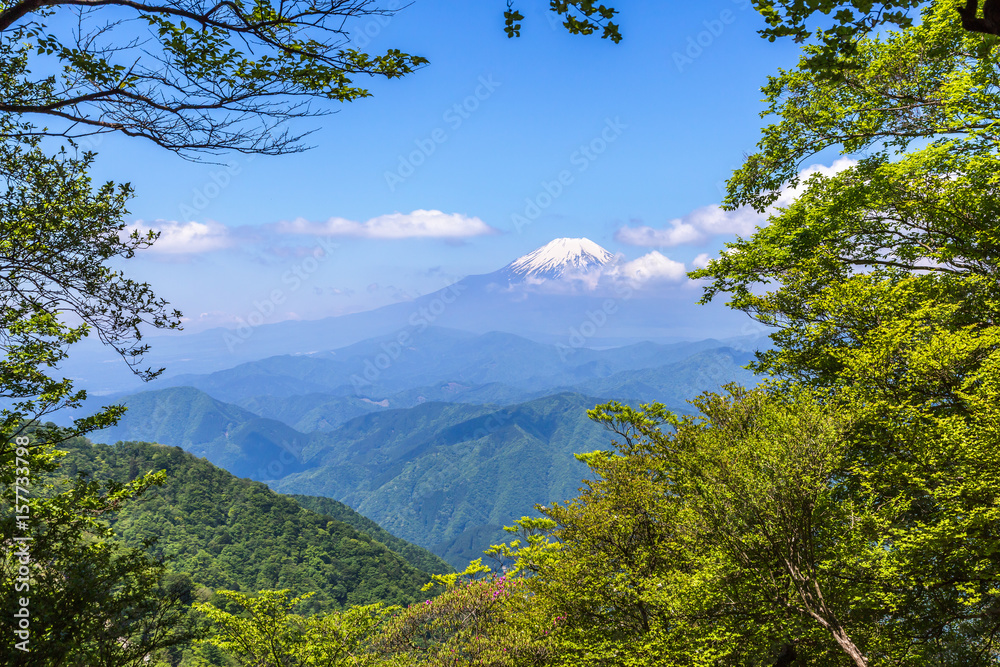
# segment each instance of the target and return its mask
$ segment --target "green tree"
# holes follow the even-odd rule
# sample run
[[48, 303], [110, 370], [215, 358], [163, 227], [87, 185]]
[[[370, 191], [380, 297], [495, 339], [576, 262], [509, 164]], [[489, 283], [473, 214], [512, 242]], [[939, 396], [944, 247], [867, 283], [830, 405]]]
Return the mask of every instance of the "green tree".
[[[366, 1], [340, 0], [319, 4], [301, 0], [290, 2], [210, 2], [109, 0], [96, 6], [66, 1], [11, 0], [0, 3], [0, 50], [6, 63], [16, 59], [26, 63], [14, 73], [0, 100], [0, 113], [43, 118], [54, 127], [21, 129], [35, 135], [81, 136], [114, 131], [145, 139], [186, 156], [229, 150], [268, 154], [301, 150], [301, 136], [277, 128], [290, 118], [324, 113], [308, 105], [312, 98], [348, 102], [371, 94], [352, 80], [360, 76], [400, 77], [427, 61], [392, 49], [374, 57], [350, 46], [346, 26], [352, 19], [393, 14]], [[57, 75], [34, 75], [34, 71], [61, 72]]]
[[805, 47], [799, 66], [772, 75], [763, 89], [767, 105], [761, 116], [775, 120], [764, 127], [758, 149], [735, 171], [728, 184], [726, 203], [729, 207], [750, 206], [762, 212], [775, 202], [782, 187], [798, 185], [796, 173], [804, 161], [822, 152], [836, 149], [847, 155], [869, 154], [889, 156], [905, 153], [911, 145], [934, 141], [937, 146], [952, 145], [955, 154], [993, 155], [996, 148], [991, 128], [1000, 114], [997, 66], [993, 42], [963, 30], [950, 3], [936, 1], [925, 6], [920, 24], [882, 39], [865, 39], [858, 41], [854, 69], [842, 69], [842, 79], [831, 80], [809, 69], [809, 59], [822, 51], [818, 46]]
[[[87, 395], [58, 372], [70, 346], [91, 333], [116, 350], [132, 370], [147, 380], [159, 372], [142, 366], [142, 327], [176, 328], [180, 317], [145, 284], [130, 279], [111, 265], [150, 245], [156, 235], [126, 234], [124, 216], [130, 188], [109, 183], [95, 189], [87, 173], [94, 155], [69, 152], [47, 154], [31, 127], [9, 114], [0, 114], [0, 173], [5, 193], [0, 205], [0, 349], [0, 395], [6, 402], [0, 414], [0, 542], [8, 546], [3, 557], [0, 603], [9, 619], [26, 607], [31, 619], [26, 638], [4, 633], [2, 642], [5, 664], [135, 665], [158, 650], [187, 640], [185, 604], [178, 590], [166, 591], [160, 582], [164, 567], [141, 551], [112, 544], [103, 516], [160, 479], [149, 475], [127, 485], [99, 486], [82, 479], [70, 480], [64, 490], [42, 483], [58, 466], [58, 443], [113, 423], [122, 410], [115, 406], [76, 421], [73, 428], [61, 430], [41, 421], [56, 410], [77, 407]], [[17, 91], [26, 60], [5, 41], [0, 46], [0, 90]], [[14, 643], [26, 639], [31, 652], [14, 649]]]
[[883, 548], [878, 536], [888, 510], [866, 507], [839, 491], [847, 476], [842, 464], [846, 420], [802, 392], [787, 395], [731, 387], [729, 395], [706, 395], [695, 401], [701, 417], [678, 418], [657, 404], [635, 409], [615, 403], [597, 407], [590, 415], [616, 433], [615, 450], [581, 455], [596, 475], [577, 499], [542, 509], [546, 519], [519, 521], [523, 539], [497, 551], [517, 558], [517, 571], [531, 573], [524, 583], [560, 628], [553, 636], [555, 664], [771, 665], [780, 656], [796, 656], [811, 665], [869, 664], [858, 646], [881, 632], [881, 607], [856, 603], [872, 581], [869, 560], [878, 560]]
[[[873, 664], [903, 658], [899, 648], [907, 637], [913, 646], [905, 659], [958, 664], [995, 664], [999, 574], [996, 507], [1000, 501], [994, 446], [998, 436], [994, 414], [998, 346], [996, 269], [997, 205], [997, 67], [992, 42], [968, 31], [950, 4], [936, 1], [922, 8], [922, 22], [880, 39], [859, 39], [852, 67], [833, 79], [815, 71], [809, 61], [823, 46], [807, 47], [799, 67], [772, 78], [765, 90], [776, 122], [766, 127], [759, 149], [730, 180], [727, 204], [770, 211], [769, 221], [749, 238], [737, 240], [705, 269], [691, 275], [709, 280], [703, 300], [729, 294], [729, 305], [775, 327], [774, 348], [757, 355], [756, 370], [814, 388], [828, 404], [849, 407], [854, 418], [844, 453], [849, 482], [844, 492], [882, 506], [899, 508], [885, 527], [885, 559], [871, 570], [886, 583], [883, 594], [869, 591], [855, 604], [882, 603], [891, 631], [864, 647]], [[805, 158], [832, 147], [848, 154], [869, 153], [843, 172], [795, 183], [792, 174]], [[769, 208], [789, 181], [802, 188], [795, 202], [782, 210]]]
[[[0, 62], [20, 61], [27, 65], [4, 72], [9, 81], [0, 100], [0, 114], [43, 119], [50, 127], [21, 127], [28, 134], [76, 137], [112, 132], [144, 138], [189, 158], [231, 150], [272, 155], [302, 150], [304, 134], [289, 132], [286, 120], [329, 113], [327, 108], [312, 105], [316, 100], [346, 102], [369, 96], [372, 92], [355, 81], [360, 78], [399, 78], [427, 64], [427, 59], [391, 48], [380, 54], [368, 54], [351, 44], [350, 28], [362, 19], [395, 15], [399, 2], [382, 6], [368, 0], [334, 0], [319, 4], [304, 0], [277, 3], [266, 0], [224, 2], [173, 0], [157, 2], [107, 0], [96, 5], [67, 0], [5, 0], [0, 3]], [[601, 33], [603, 37], [620, 42], [618, 27], [611, 20], [616, 10], [589, 1], [565, 2], [552, 0], [550, 9], [565, 18], [564, 26], [574, 34]], [[519, 34], [521, 15], [509, 7], [505, 15], [507, 34]]]
[[[996, 553], [1000, 490], [995, 369], [970, 383], [969, 404], [977, 418], [928, 420], [910, 425], [906, 433], [914, 459], [863, 466], [853, 456], [858, 439], [856, 418], [839, 404], [792, 387], [746, 390], [730, 387], [728, 395], [706, 395], [695, 401], [702, 415], [680, 419], [656, 404], [636, 409], [612, 403], [591, 413], [617, 435], [616, 450], [581, 455], [595, 474], [578, 499], [541, 509], [546, 518], [520, 520], [521, 540], [495, 548], [496, 554], [513, 558], [530, 594], [531, 613], [555, 620], [545, 646], [550, 664], [565, 665], [915, 665], [938, 664], [991, 665], [998, 663]], [[888, 477], [896, 478], [896, 497], [884, 495]]]
[[293, 609], [310, 595], [291, 598], [287, 590], [276, 591], [266, 590], [252, 596], [232, 591], [219, 591], [218, 595], [225, 599], [232, 611], [207, 603], [198, 603], [194, 606], [206, 616], [214, 631], [204, 642], [215, 646], [234, 657], [238, 664], [253, 667], [344, 667], [376, 664], [367, 649], [378, 629], [398, 608], [378, 604], [353, 607], [345, 611], [316, 616], [305, 617], [292, 613]]
[[533, 602], [522, 579], [493, 574], [477, 560], [462, 574], [435, 575], [434, 579], [443, 589], [425, 601], [405, 607], [375, 605], [357, 606], [344, 611], [305, 617], [292, 612], [307, 596], [291, 598], [288, 591], [263, 591], [253, 596], [222, 590], [223, 601], [195, 605], [210, 621], [212, 632], [202, 644], [214, 646], [247, 667], [363, 666], [396, 667], [432, 666], [511, 667], [546, 664], [554, 656], [550, 634], [558, 630]]
[[[608, 39], [618, 44], [622, 38], [619, 26], [611, 20], [618, 12], [612, 7], [597, 3], [593, 0], [578, 0], [574, 1], [550, 0], [550, 10], [564, 19], [563, 25], [570, 34], [591, 35], [600, 31], [601, 39]], [[513, 0], [507, 0], [507, 8], [504, 13], [506, 34], [510, 38], [519, 37], [524, 16], [513, 6]]]
[[[0, 264], [3, 278], [0, 293], [4, 306], [0, 316], [4, 357], [0, 364], [0, 395], [12, 403], [2, 411], [0, 426], [5, 451], [25, 420], [39, 420], [62, 408], [78, 406], [86, 394], [75, 390], [71, 382], [52, 373], [67, 356], [67, 347], [91, 333], [116, 350], [135, 373], [148, 380], [160, 371], [140, 366], [147, 348], [142, 342], [142, 325], [168, 329], [179, 327], [179, 313], [155, 296], [149, 284], [136, 282], [110, 266], [112, 260], [131, 257], [138, 250], [151, 244], [156, 235], [127, 234], [124, 205], [131, 193], [130, 188], [108, 183], [94, 190], [86, 172], [94, 155], [46, 155], [33, 137], [0, 143], [0, 173], [7, 187], [0, 205]], [[79, 434], [108, 425], [118, 412], [114, 410], [76, 422]]]
[[[853, 58], [857, 53], [858, 42], [881, 29], [907, 29], [914, 25], [914, 16], [925, 3], [920, 0], [886, 0], [879, 2], [864, 0], [752, 0], [753, 5], [769, 25], [759, 33], [771, 41], [788, 36], [800, 43], [813, 39], [818, 48], [811, 50], [806, 60], [807, 67], [830, 78], [839, 79], [845, 70], [856, 67]], [[966, 0], [948, 4], [952, 19], [959, 21], [962, 28], [970, 32], [1000, 35], [1000, 3], [995, 0]]]
[[[144, 549], [126, 548], [112, 540], [106, 517], [153, 485], [163, 482], [163, 473], [148, 473], [126, 484], [100, 484], [82, 477], [57, 482], [46, 476], [58, 469], [60, 454], [50, 442], [16, 447], [10, 465], [0, 468], [0, 487], [6, 491], [0, 498], [0, 541], [7, 546], [0, 562], [0, 608], [6, 619], [27, 618], [20, 635], [11, 628], [0, 637], [0, 664], [23, 666], [76, 665], [91, 667], [140, 666], [160, 651], [188, 643], [197, 633], [188, 610], [191, 599], [190, 579], [165, 576], [164, 564], [149, 557]], [[17, 442], [35, 438], [31, 431]], [[12, 496], [18, 498], [19, 505], [13, 507]]]
[[547, 624], [540, 606], [534, 604], [522, 578], [491, 572], [478, 558], [464, 572], [433, 576], [425, 591], [440, 586], [441, 590], [434, 597], [408, 607], [389, 620], [372, 642], [372, 652], [379, 664], [399, 665], [509, 667], [546, 664], [553, 655], [549, 634], [553, 628]]

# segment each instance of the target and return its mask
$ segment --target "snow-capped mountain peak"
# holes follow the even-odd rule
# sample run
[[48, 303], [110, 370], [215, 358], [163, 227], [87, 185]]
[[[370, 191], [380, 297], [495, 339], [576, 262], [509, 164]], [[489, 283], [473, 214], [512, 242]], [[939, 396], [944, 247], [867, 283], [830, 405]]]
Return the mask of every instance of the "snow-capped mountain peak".
[[530, 278], [537, 279], [557, 279], [569, 273], [583, 273], [611, 262], [615, 258], [612, 253], [587, 238], [559, 238], [513, 261], [502, 270], [509, 278], [522, 280]]

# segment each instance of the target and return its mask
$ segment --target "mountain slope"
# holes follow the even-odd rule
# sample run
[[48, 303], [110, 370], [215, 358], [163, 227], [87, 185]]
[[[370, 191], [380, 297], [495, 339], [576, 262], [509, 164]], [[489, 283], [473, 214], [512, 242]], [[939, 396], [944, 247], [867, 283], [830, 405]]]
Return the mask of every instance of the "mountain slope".
[[263, 479], [276, 477], [304, 468], [300, 460], [301, 453], [310, 443], [309, 437], [278, 421], [262, 418], [239, 407], [216, 400], [204, 393], [190, 387], [179, 387], [131, 395], [122, 402], [129, 408], [126, 416], [116, 426], [94, 433], [93, 439], [109, 442], [135, 440], [157, 442], [181, 447], [198, 456], [202, 456], [236, 476]]
[[[600, 400], [572, 394], [560, 394], [506, 407], [483, 405], [427, 402], [409, 409], [387, 410], [351, 419], [333, 431], [304, 435], [284, 426], [302, 446], [292, 474], [269, 475], [274, 459], [254, 459], [252, 450], [231, 458], [282, 492], [331, 497], [352, 507], [400, 537], [433, 551], [451, 564], [462, 564], [505, 535], [501, 527], [532, 511], [534, 504], [573, 497], [586, 469], [572, 454], [607, 446], [605, 430], [588, 420], [585, 412]], [[167, 392], [171, 406], [184, 395], [196, 406], [209, 405], [215, 412], [244, 416], [245, 422], [201, 421], [215, 424], [219, 431], [198, 430], [209, 442], [219, 442], [223, 428], [252, 437], [254, 425], [274, 426], [271, 422], [224, 404], [220, 406], [191, 388], [184, 393]], [[131, 434], [158, 431], [167, 445], [182, 444], [197, 450], [207, 449], [203, 443], [191, 443], [189, 430], [174, 439], [155, 423], [155, 391], [127, 411], [121, 428]], [[178, 406], [180, 414], [196, 411]]]
[[[499, 390], [493, 400], [512, 402], [535, 396], [542, 391], [565, 387], [626, 371], [653, 368], [681, 360], [705, 350], [724, 346], [715, 340], [669, 344], [644, 343], [599, 351], [575, 346], [569, 338], [560, 346], [540, 343], [508, 333], [494, 332], [475, 334], [438, 327], [429, 327], [406, 337], [406, 344], [400, 344], [396, 337], [379, 337], [325, 353], [272, 357], [205, 375], [184, 375], [155, 383], [151, 386], [192, 386], [219, 400], [249, 406], [251, 400], [264, 396], [280, 398], [313, 394], [374, 399], [380, 401], [397, 394], [450, 383], [471, 387], [495, 384], [508, 389], [505, 396]], [[332, 410], [345, 413], [376, 410], [358, 401], [346, 401]], [[304, 413], [281, 420], [292, 425], [305, 417]], [[433, 394], [424, 400], [453, 400], [444, 394]], [[390, 399], [391, 407], [409, 407], [415, 403], [394, 404]]]
[[610, 396], [621, 402], [659, 402], [678, 412], [688, 411], [687, 401], [705, 391], [718, 391], [723, 384], [735, 382], [744, 386], [755, 386], [759, 380], [753, 373], [743, 367], [754, 357], [753, 353], [734, 350], [730, 348], [716, 348], [703, 351], [683, 360], [659, 367], [615, 373], [603, 378], [597, 378], [566, 387], [565, 390], [591, 395]]
[[[165, 390], [163, 406], [154, 391], [125, 401], [131, 407], [112, 436], [157, 441], [202, 453], [285, 492], [330, 497], [351, 506], [399, 536], [429, 549], [454, 565], [460, 565], [503, 536], [501, 527], [532, 511], [534, 504], [573, 497], [586, 469], [571, 455], [607, 446], [607, 434], [587, 419], [585, 410], [610, 399], [633, 403], [659, 401], [678, 413], [690, 410], [685, 400], [732, 381], [753, 385], [755, 378], [741, 367], [751, 354], [719, 346], [717, 341], [671, 345], [642, 344], [610, 350], [579, 350], [579, 358], [565, 362], [551, 354], [551, 348], [507, 334], [476, 336], [459, 332], [428, 330], [428, 343], [400, 356], [396, 380], [403, 386], [455, 371], [461, 380], [415, 387], [382, 399], [314, 393], [303, 396], [257, 396], [243, 401], [270, 416], [294, 420], [293, 426], [323, 428], [306, 434], [279, 422], [221, 402], [191, 388]], [[364, 358], [363, 345], [317, 357], [273, 358], [209, 376], [213, 387], [239, 393], [242, 378], [265, 371], [283, 376], [291, 387], [297, 374], [303, 385], [337, 381], [323, 375], [334, 365]], [[493, 396], [515, 399], [504, 408], [487, 402]], [[500, 376], [516, 384], [474, 383]], [[653, 368], [628, 368], [659, 361], [671, 361]], [[437, 396], [465, 402], [437, 402]], [[179, 414], [179, 423], [165, 419]], [[450, 356], [441, 352], [452, 344]], [[368, 411], [355, 417], [349, 411]]]
[[352, 396], [340, 396], [332, 394], [309, 394], [302, 396], [284, 396], [264, 395], [238, 400], [237, 405], [259, 416], [280, 421], [301, 432], [331, 431], [354, 417], [389, 409], [410, 408], [426, 402], [445, 402], [506, 405], [525, 401], [536, 397], [538, 392], [529, 392], [498, 383], [488, 383], [484, 385], [465, 384], [449, 381], [402, 391], [380, 399]]
[[602, 267], [612, 262], [614, 255], [599, 245], [586, 238], [559, 238], [515, 260], [498, 272], [512, 282], [531, 280], [556, 280], [569, 275], [585, 273]]
[[[240, 479], [175, 447], [129, 442], [108, 447], [78, 439], [61, 448], [70, 450], [59, 472], [70, 476], [84, 470], [98, 479], [127, 480], [151, 470], [166, 470], [167, 480], [163, 486], [150, 488], [140, 499], [128, 504], [111, 522], [116, 534], [127, 544], [140, 547], [148, 538], [157, 540], [150, 549], [176, 571], [188, 572], [195, 580], [210, 587], [249, 591], [290, 588], [297, 594], [316, 592], [307, 605], [311, 611], [379, 601], [404, 604], [421, 599], [420, 588], [430, 577], [382, 543], [336, 518], [301, 507], [294, 499], [277, 494], [263, 484]], [[435, 562], [430, 554], [423, 554], [421, 561]]]
[[441, 574], [451, 572], [453, 568], [440, 558], [427, 550], [393, 535], [371, 520], [355, 511], [345, 504], [331, 498], [293, 494], [288, 496], [296, 501], [300, 506], [317, 513], [332, 517], [347, 524], [379, 541], [401, 556], [411, 565], [422, 571], [435, 574]]
[[572, 455], [609, 446], [605, 430], [587, 418], [586, 413], [598, 400], [573, 394], [560, 394], [505, 408], [427, 404], [408, 410], [392, 410], [352, 420], [331, 434], [329, 445], [309, 457], [319, 466], [275, 481], [271, 486], [283, 492], [327, 496], [345, 502], [398, 536], [426, 547], [456, 567], [463, 567], [491, 544], [507, 539], [502, 527], [525, 515], [535, 513], [534, 505], [575, 497], [587, 468]]
[[[588, 315], [608, 308], [609, 299], [615, 312], [582, 341], [589, 348], [642, 340], [673, 341], [688, 338], [702, 338], [707, 330], [720, 337], [737, 336], [747, 323], [746, 317], [719, 304], [697, 305], [698, 290], [624, 284], [611, 293], [597, 291], [588, 281], [575, 281], [581, 275], [599, 273], [614, 262], [607, 251], [586, 239], [557, 239], [491, 272], [471, 276], [418, 298], [367, 311], [316, 320], [280, 322], [235, 330], [219, 328], [192, 334], [150, 336], [151, 351], [147, 360], [153, 367], [164, 366], [173, 374], [204, 373], [273, 356], [307, 354], [349, 345], [369, 338], [421, 333], [427, 326], [439, 326], [479, 333], [502, 331], [552, 342], [568, 340], [588, 319]], [[142, 384], [117, 363], [114, 354], [93, 340], [86, 340], [74, 347], [65, 372], [82, 380], [96, 395], [137, 388]], [[535, 289], [541, 285], [555, 290]]]
[[236, 402], [238, 406], [261, 417], [282, 422], [301, 432], [328, 431], [353, 418], [390, 407], [388, 402], [353, 396], [340, 396], [323, 393], [310, 393], [312, 394], [289, 396], [261, 395], [241, 399]]

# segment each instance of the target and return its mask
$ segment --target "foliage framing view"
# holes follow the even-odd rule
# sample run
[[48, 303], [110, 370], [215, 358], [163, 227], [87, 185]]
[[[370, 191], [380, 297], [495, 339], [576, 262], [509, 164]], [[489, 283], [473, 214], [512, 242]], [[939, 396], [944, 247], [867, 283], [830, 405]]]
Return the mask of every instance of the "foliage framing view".
[[[771, 212], [769, 223], [691, 276], [708, 280], [704, 300], [728, 294], [729, 305], [779, 329], [754, 366], [773, 378], [765, 387], [697, 398], [700, 418], [678, 418], [655, 404], [635, 409], [612, 402], [589, 413], [615, 433], [614, 449], [580, 455], [594, 473], [581, 496], [512, 526], [518, 540], [491, 550], [509, 569], [495, 576], [475, 562], [464, 575], [435, 575], [442, 593], [407, 609], [376, 604], [308, 616], [295, 613], [305, 596], [287, 591], [225, 592], [188, 610], [189, 590], [138, 549], [121, 547], [100, 519], [163, 478], [158, 472], [101, 488], [83, 478], [30, 503], [37, 522], [38, 604], [74, 600], [63, 635], [48, 634], [44, 653], [10, 658], [12, 664], [45, 664], [328, 665], [996, 665], [1000, 660], [1000, 313], [996, 276], [998, 201], [996, 128], [1000, 118], [994, 2], [965, 4], [959, 13], [951, 2], [816, 2], [754, 2], [771, 26], [764, 36], [810, 39], [805, 20], [837, 10], [794, 69], [777, 73], [765, 87], [770, 123], [758, 149], [730, 179], [727, 204]], [[7, 440], [28, 433], [34, 444], [33, 475], [57, 470], [56, 441], [67, 436], [28, 422], [80, 398], [68, 382], [47, 376], [71, 342], [92, 329], [131, 361], [141, 358], [139, 324], [174, 327], [178, 318], [144, 286], [100, 267], [154, 239], [118, 239], [127, 191], [112, 185], [95, 195], [85, 177], [91, 156], [47, 155], [38, 137], [110, 130], [145, 137], [184, 155], [231, 149], [270, 153], [298, 150], [300, 136], [268, 135], [269, 124], [308, 111], [296, 98], [348, 99], [366, 94], [349, 76], [405, 74], [425, 61], [396, 51], [377, 58], [342, 50], [294, 23], [269, 4], [204, 7], [191, 28], [178, 9], [129, 4], [160, 39], [159, 69], [122, 68], [99, 40], [119, 26], [98, 26], [91, 50], [64, 45], [43, 24], [57, 4], [17, 3], [0, 10], [5, 151], [2, 166], [8, 187], [3, 230], [13, 280], [5, 301], [3, 389], [20, 407], [4, 414]], [[827, 148], [860, 157], [834, 176], [813, 175], [788, 209], [769, 209], [804, 161]], [[214, 97], [186, 107], [157, 87], [193, 85], [218, 74]], [[24, 72], [33, 54], [65, 65], [65, 79], [29, 79]], [[608, 31], [614, 10], [588, 2], [553, 4], [555, 11], [575, 9]], [[51, 129], [27, 125], [20, 114], [47, 115], [67, 123]], [[115, 420], [114, 409], [76, 424], [80, 434]], [[253, 59], [228, 43], [235, 35], [263, 47]], [[8, 490], [15, 479], [9, 445], [0, 479]], [[3, 542], [15, 535], [13, 512], [4, 505]], [[508, 5], [507, 33], [516, 36], [522, 17]], [[322, 19], [314, 5], [296, 5], [308, 22]], [[11, 562], [4, 561], [5, 604], [10, 604]], [[27, 262], [15, 256], [36, 234]], [[173, 651], [198, 635], [197, 651]], [[367, 2], [333, 4], [361, 12]], [[97, 263], [73, 263], [73, 251]]]

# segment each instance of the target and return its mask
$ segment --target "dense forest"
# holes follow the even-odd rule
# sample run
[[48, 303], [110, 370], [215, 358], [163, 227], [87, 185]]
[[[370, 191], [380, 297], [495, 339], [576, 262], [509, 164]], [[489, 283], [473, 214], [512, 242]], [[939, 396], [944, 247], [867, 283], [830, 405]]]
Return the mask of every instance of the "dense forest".
[[[452, 568], [428, 552], [389, 535], [376, 524], [334, 500], [302, 496], [294, 499], [275, 493], [263, 484], [239, 478], [178, 448], [131, 442], [109, 446], [74, 440], [61, 446], [70, 453], [63, 459], [59, 472], [72, 476], [84, 473], [90, 478], [125, 483], [148, 471], [165, 471], [167, 481], [146, 491], [141, 498], [113, 515], [108, 522], [118, 540], [133, 548], [150, 542], [149, 554], [168, 562], [173, 570], [189, 573], [197, 583], [216, 589], [252, 591], [268, 588], [289, 589], [298, 594], [316, 592], [309, 602], [309, 610], [316, 611], [374, 602], [411, 603], [419, 596], [419, 589], [429, 579], [427, 572], [448, 573]], [[374, 529], [393, 543], [391, 547], [345, 521]]]
[[[167, 588], [157, 592], [168, 600], [225, 602], [215, 591], [224, 590], [252, 592], [264, 589], [284, 589], [295, 595], [310, 595], [300, 610], [314, 614], [374, 603], [408, 604], [428, 597], [420, 591], [433, 573], [448, 573], [452, 568], [432, 554], [392, 536], [371, 521], [332, 499], [282, 496], [260, 483], [238, 478], [178, 448], [130, 441], [112, 446], [91, 443], [82, 437], [64, 440], [58, 473], [37, 481], [51, 498], [71, 491], [79, 479], [111, 489], [157, 470], [161, 478], [119, 511], [101, 513], [108, 545], [123, 559], [134, 559], [130, 565], [123, 562], [118, 567], [160, 572]], [[53, 633], [90, 615], [101, 619], [100, 597], [82, 603], [73, 620], [70, 610], [55, 604], [49, 615], [36, 612], [33, 625], [39, 633]], [[164, 652], [163, 657], [173, 664], [191, 664], [191, 647]], [[5, 580], [4, 600], [11, 615], [15, 580]], [[92, 571], [82, 570], [77, 585], [87, 589]], [[392, 544], [391, 548], [363, 531], [367, 527]], [[317, 512], [303, 507], [314, 504]]]
[[[128, 186], [90, 186], [91, 158], [47, 154], [24, 114], [62, 108], [72, 122], [116, 122], [108, 130], [143, 136], [174, 152], [233, 149], [275, 154], [295, 149], [297, 136], [253, 132], [230, 117], [196, 113], [176, 96], [199, 95], [201, 109], [239, 107], [252, 118], [281, 119], [290, 112], [266, 104], [278, 93], [345, 101], [369, 94], [351, 83], [350, 75], [404, 76], [426, 61], [395, 50], [377, 58], [300, 36], [303, 24], [319, 28], [339, 15], [308, 3], [257, 4], [252, 14], [195, 14], [207, 30], [171, 22], [190, 8], [136, 9], [160, 31], [160, 71], [134, 66], [118, 96], [121, 72], [100, 54], [72, 49], [24, 18], [39, 8], [29, 2], [0, 5], [0, 121], [8, 197], [0, 204], [4, 347], [0, 385], [12, 403], [0, 420], [6, 436], [1, 470], [2, 616], [18, 621], [0, 640], [0, 661], [10, 665], [295, 667], [444, 665], [537, 666], [684, 665], [979, 666], [1000, 665], [1000, 294], [997, 281], [1000, 234], [998, 15], [993, 2], [897, 1], [752, 0], [772, 38], [802, 42], [802, 60], [767, 80], [762, 140], [728, 182], [725, 206], [768, 214], [768, 221], [692, 273], [706, 302], [717, 299], [772, 328], [771, 343], [749, 364], [766, 382], [691, 397], [692, 414], [677, 415], [655, 401], [635, 407], [611, 400], [586, 412], [609, 436], [603, 447], [576, 453], [588, 476], [576, 498], [542, 505], [507, 529], [507, 538], [459, 574], [391, 539], [384, 543], [325, 512], [345, 513], [325, 500], [286, 498], [173, 448], [137, 443], [92, 446], [79, 437], [114, 425], [122, 411], [114, 406], [60, 430], [43, 417], [87, 398], [51, 369], [91, 330], [145, 376], [141, 324], [174, 329], [181, 320], [147, 285], [127, 278], [111, 264], [157, 239], [123, 234]], [[590, 2], [552, 2], [570, 32], [621, 39], [612, 8]], [[30, 72], [31, 43], [67, 66], [67, 88]], [[805, 161], [823, 152], [847, 155], [836, 170], [802, 171]], [[518, 36], [523, 17], [511, 2], [505, 15], [508, 35]]]

